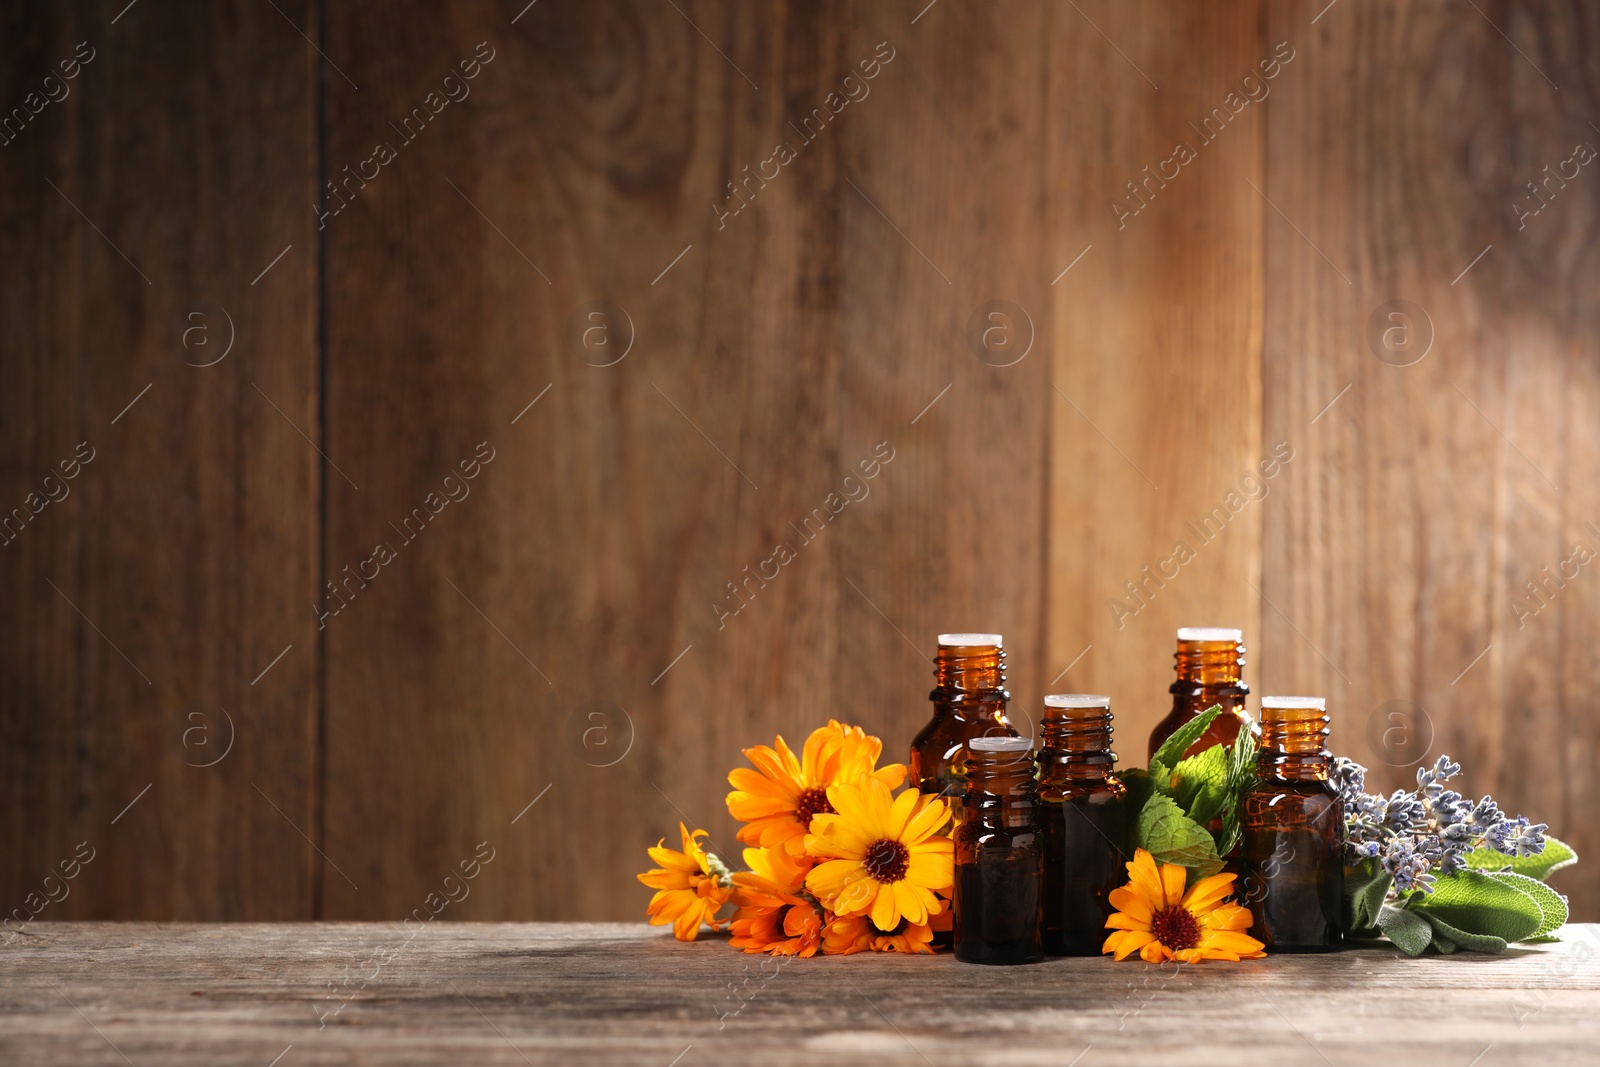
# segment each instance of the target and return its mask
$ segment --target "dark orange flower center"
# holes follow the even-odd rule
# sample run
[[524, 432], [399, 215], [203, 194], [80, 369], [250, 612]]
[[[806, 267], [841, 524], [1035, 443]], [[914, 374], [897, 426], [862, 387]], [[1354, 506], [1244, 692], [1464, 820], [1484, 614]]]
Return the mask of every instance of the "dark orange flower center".
[[835, 814], [835, 810], [829, 801], [824, 789], [813, 787], [801, 790], [796, 802], [796, 819], [809, 829], [812, 816], [823, 813]]
[[1199, 942], [1201, 933], [1200, 927], [1193, 915], [1186, 909], [1180, 906], [1171, 906], [1156, 912], [1151, 919], [1151, 932], [1160, 943], [1175, 951], [1194, 948]]
[[869, 846], [862, 861], [863, 866], [876, 881], [887, 883], [899, 881], [905, 877], [909, 864], [909, 852], [905, 845], [898, 840], [880, 839]]

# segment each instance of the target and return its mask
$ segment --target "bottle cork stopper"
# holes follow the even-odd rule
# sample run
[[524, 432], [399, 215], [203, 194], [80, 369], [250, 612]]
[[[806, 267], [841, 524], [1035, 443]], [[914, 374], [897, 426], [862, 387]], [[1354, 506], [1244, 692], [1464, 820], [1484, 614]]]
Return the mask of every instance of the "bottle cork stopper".
[[998, 647], [1003, 645], [1003, 636], [998, 633], [946, 633], [938, 635], [938, 644], [942, 647], [960, 647], [993, 646]]
[[1110, 699], [1108, 695], [1090, 694], [1054, 694], [1045, 696], [1044, 701], [1045, 707], [1068, 709], [1095, 708], [1110, 709]]
[[1032, 738], [1000, 736], [997, 737], [981, 737], [970, 740], [967, 744], [970, 750], [983, 753], [1018, 753], [1032, 751]]
[[1197, 627], [1185, 627], [1177, 629], [1177, 641], [1194, 641], [1209, 642], [1218, 641], [1238, 643], [1242, 641], [1242, 630], [1235, 628]]
[[1326, 711], [1326, 699], [1322, 697], [1308, 696], [1263, 696], [1261, 703], [1263, 710], [1269, 709], [1284, 710], [1309, 710]]

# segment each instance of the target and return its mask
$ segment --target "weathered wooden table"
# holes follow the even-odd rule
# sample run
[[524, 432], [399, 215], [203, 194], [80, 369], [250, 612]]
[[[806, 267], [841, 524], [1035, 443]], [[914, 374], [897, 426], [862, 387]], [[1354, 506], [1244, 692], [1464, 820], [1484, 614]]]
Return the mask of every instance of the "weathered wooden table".
[[0, 1064], [206, 1065], [623, 1063], [664, 1067], [694, 1064], [1165, 1064], [1400, 1064], [1489, 1067], [1515, 1063], [1600, 1062], [1600, 926], [1568, 926], [1563, 943], [1509, 950], [1505, 955], [1405, 958], [1389, 948], [1188, 967], [1076, 958], [1017, 968], [973, 968], [950, 959], [881, 955], [784, 961], [742, 955], [718, 937], [681, 945], [657, 929], [631, 924], [440, 924], [406, 930], [394, 923], [201, 925], [36, 923], [0, 950]]

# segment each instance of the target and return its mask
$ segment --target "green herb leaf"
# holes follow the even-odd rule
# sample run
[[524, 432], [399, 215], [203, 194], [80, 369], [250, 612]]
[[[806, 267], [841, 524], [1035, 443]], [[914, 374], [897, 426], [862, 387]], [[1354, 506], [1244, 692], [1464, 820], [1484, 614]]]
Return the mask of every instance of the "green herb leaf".
[[1531, 937], [1537, 938], [1550, 934], [1566, 923], [1568, 916], [1568, 902], [1566, 897], [1560, 894], [1538, 879], [1508, 871], [1502, 872], [1486, 872], [1489, 876], [1507, 884], [1529, 895], [1540, 908], [1543, 916], [1540, 926]]
[[[1423, 953], [1434, 938], [1434, 929], [1427, 920], [1407, 909], [1385, 904], [1381, 908], [1376, 922], [1387, 938], [1409, 956], [1416, 957]], [[1441, 951], [1453, 951], [1454, 945]]]
[[1219, 703], [1201, 713], [1180, 726], [1157, 750], [1151, 758], [1152, 771], [1158, 762], [1167, 767], [1174, 767], [1183, 757], [1186, 750], [1201, 737], [1212, 722], [1223, 710]]
[[1543, 881], [1553, 872], [1576, 863], [1579, 858], [1572, 848], [1555, 837], [1547, 835], [1545, 848], [1538, 854], [1525, 857], [1508, 856], [1486, 847], [1477, 849], [1465, 855], [1465, 861], [1470, 868], [1493, 871], [1498, 870], [1508, 870]]
[[1345, 880], [1345, 928], [1353, 936], [1376, 936], [1378, 917], [1392, 879], [1374, 860], [1364, 860], [1359, 864], [1347, 870]]
[[1412, 908], [1426, 916], [1439, 918], [1451, 926], [1469, 934], [1490, 935], [1511, 943], [1536, 934], [1543, 922], [1544, 914], [1538, 903], [1526, 892], [1481, 872], [1467, 870], [1439, 877], [1431, 893], [1419, 897], [1412, 902]]
[[1448, 954], [1458, 948], [1476, 952], [1489, 953], [1503, 952], [1507, 945], [1506, 941], [1498, 936], [1473, 933], [1453, 926], [1435, 914], [1423, 913], [1424, 918], [1433, 928], [1433, 942], [1440, 951]]
[[1241, 834], [1240, 815], [1244, 795], [1254, 783], [1256, 775], [1256, 756], [1257, 746], [1249, 723], [1243, 723], [1229, 753], [1227, 776], [1227, 802], [1221, 814], [1221, 830], [1216, 834], [1219, 854], [1226, 856], [1238, 845]]
[[1148, 772], [1149, 778], [1153, 792], [1170, 797], [1174, 796], [1172, 784], [1172, 773], [1165, 763], [1153, 757]]
[[1198, 754], [1181, 760], [1173, 770], [1173, 797], [1195, 822], [1204, 825], [1220, 815], [1228, 800], [1228, 751], [1218, 743]]
[[1190, 869], [1190, 882], [1220, 872], [1223, 866], [1210, 833], [1187, 816], [1170, 797], [1157, 793], [1150, 797], [1139, 814], [1137, 826], [1137, 845], [1149, 851], [1158, 863], [1178, 864]]
[[1237, 793], [1254, 781], [1256, 769], [1256, 753], [1257, 747], [1250, 723], [1243, 723], [1240, 728], [1230, 752], [1227, 773], [1230, 789]]

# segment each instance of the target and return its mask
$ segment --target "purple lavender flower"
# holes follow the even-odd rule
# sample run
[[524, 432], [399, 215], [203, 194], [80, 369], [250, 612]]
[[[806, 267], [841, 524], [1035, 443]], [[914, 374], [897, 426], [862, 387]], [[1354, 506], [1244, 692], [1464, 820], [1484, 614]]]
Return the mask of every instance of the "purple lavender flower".
[[1388, 797], [1364, 793], [1365, 768], [1351, 760], [1337, 759], [1331, 778], [1341, 796], [1346, 819], [1347, 853], [1352, 861], [1375, 860], [1391, 878], [1390, 900], [1416, 890], [1432, 892], [1437, 876], [1452, 874], [1467, 868], [1467, 854], [1483, 846], [1507, 855], [1525, 856], [1540, 853], [1545, 846], [1545, 824], [1532, 824], [1524, 817], [1508, 818], [1488, 795], [1474, 803], [1443, 784], [1461, 772], [1461, 766], [1442, 754], [1431, 767], [1418, 768], [1416, 791], [1397, 790]]

